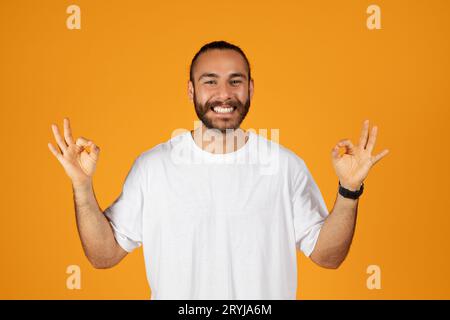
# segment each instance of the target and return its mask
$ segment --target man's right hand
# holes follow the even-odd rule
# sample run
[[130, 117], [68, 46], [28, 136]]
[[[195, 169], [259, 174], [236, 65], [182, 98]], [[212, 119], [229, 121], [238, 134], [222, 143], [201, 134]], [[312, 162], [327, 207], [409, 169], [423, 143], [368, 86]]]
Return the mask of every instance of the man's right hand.
[[52, 124], [52, 130], [59, 150], [50, 143], [48, 143], [48, 147], [53, 154], [62, 165], [66, 173], [71, 178], [73, 186], [82, 186], [92, 183], [92, 179], [99, 156], [99, 148], [90, 140], [80, 136], [75, 142], [72, 135], [69, 119], [64, 117], [64, 140], [62, 137], [56, 124]]

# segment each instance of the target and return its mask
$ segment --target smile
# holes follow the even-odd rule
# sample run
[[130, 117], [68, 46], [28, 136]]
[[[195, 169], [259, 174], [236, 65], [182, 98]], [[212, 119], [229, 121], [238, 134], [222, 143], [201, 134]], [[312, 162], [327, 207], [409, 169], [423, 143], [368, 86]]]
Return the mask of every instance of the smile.
[[224, 114], [233, 112], [236, 108], [234, 107], [223, 107], [217, 106], [211, 109], [216, 113], [219, 113]]

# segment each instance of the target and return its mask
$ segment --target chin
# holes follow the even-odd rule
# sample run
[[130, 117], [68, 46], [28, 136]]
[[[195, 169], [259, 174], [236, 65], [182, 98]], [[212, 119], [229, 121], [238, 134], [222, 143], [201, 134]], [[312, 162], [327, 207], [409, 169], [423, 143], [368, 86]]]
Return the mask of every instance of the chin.
[[212, 128], [215, 129], [219, 130], [223, 132], [224, 132], [228, 129], [229, 130], [235, 130], [239, 128], [239, 125], [238, 125], [234, 123], [223, 123], [219, 124], [217, 123], [213, 123]]

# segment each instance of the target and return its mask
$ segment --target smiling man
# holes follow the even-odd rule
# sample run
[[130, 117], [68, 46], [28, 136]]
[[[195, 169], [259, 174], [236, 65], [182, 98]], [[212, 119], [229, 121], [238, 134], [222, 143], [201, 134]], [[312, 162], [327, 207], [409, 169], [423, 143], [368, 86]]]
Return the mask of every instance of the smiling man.
[[[241, 48], [227, 42], [219, 41], [204, 45], [192, 60], [187, 92], [202, 124], [193, 130], [184, 132], [140, 154], [135, 160], [125, 180], [121, 194], [108, 208], [102, 211], [95, 198], [92, 181], [100, 150], [91, 140], [81, 137], [75, 141], [72, 136], [69, 120], [64, 119], [64, 139], [55, 124], [52, 128], [59, 150], [49, 142], [49, 148], [62, 165], [72, 182], [78, 229], [85, 254], [95, 268], [110, 268], [119, 262], [129, 253], [143, 244], [147, 275], [152, 293], [151, 299], [295, 299], [297, 287], [297, 267], [296, 252], [300, 251], [321, 267], [334, 269], [340, 266], [348, 253], [354, 232], [359, 198], [363, 190], [363, 182], [372, 166], [387, 154], [387, 150], [372, 156], [378, 127], [373, 127], [369, 135], [369, 122], [364, 122], [359, 143], [355, 147], [349, 139], [340, 140], [331, 150], [331, 158], [339, 183], [334, 206], [330, 215], [321, 194], [304, 161], [292, 151], [249, 130], [244, 130], [240, 127], [249, 110], [254, 88], [249, 62]], [[275, 159], [276, 165], [267, 170], [266, 165]]]
[[[194, 56], [191, 66], [190, 75], [190, 80], [188, 84], [189, 92], [189, 96], [194, 103], [197, 115], [204, 125], [208, 128], [213, 129], [218, 129], [223, 132], [227, 129], [237, 129], [247, 114], [250, 106], [250, 101], [253, 94], [253, 79], [251, 79], [250, 68], [249, 63], [243, 52], [237, 47], [231, 46], [227, 44], [218, 42], [207, 45]], [[212, 50], [215, 48], [222, 48], [220, 49]]]

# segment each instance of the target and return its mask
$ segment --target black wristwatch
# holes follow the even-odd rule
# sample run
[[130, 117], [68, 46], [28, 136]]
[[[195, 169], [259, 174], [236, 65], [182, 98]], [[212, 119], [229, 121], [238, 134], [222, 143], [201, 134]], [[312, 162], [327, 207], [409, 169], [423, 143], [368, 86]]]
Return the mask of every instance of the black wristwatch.
[[340, 181], [339, 182], [339, 194], [346, 198], [354, 199], [358, 199], [363, 192], [364, 187], [364, 183], [362, 183], [359, 190], [357, 191], [352, 191], [345, 188], [341, 186]]

